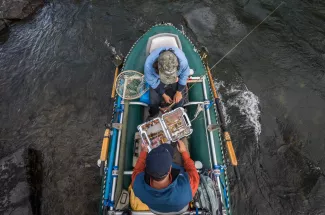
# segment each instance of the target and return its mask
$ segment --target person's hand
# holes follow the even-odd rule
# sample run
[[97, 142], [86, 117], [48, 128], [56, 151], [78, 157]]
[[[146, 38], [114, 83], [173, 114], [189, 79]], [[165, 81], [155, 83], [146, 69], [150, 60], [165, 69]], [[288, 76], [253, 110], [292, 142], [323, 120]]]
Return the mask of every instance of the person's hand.
[[141, 145], [141, 152], [148, 152], [148, 149], [147, 144], [143, 143]]
[[174, 103], [177, 103], [181, 101], [182, 97], [182, 93], [180, 91], [176, 91], [176, 92], [173, 99]]
[[163, 98], [167, 104], [171, 104], [173, 101], [168, 95], [164, 93], [162, 96]]
[[182, 153], [186, 151], [187, 151], [186, 147], [183, 141], [179, 140], [178, 141], [177, 148], [180, 153]]

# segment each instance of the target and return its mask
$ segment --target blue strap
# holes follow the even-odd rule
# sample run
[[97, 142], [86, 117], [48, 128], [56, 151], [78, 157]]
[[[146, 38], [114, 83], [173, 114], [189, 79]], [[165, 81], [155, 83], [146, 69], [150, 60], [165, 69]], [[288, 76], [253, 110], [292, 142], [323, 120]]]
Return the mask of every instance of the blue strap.
[[224, 165], [214, 165], [214, 172], [213, 170], [214, 174], [216, 174], [218, 177], [222, 172], [223, 174], [226, 168], [226, 166]]
[[124, 112], [124, 105], [121, 105], [121, 108], [116, 108], [115, 111], [118, 112]]
[[[214, 165], [214, 174], [216, 174], [218, 176], [225, 171], [226, 167], [225, 165]], [[228, 209], [229, 207], [228, 201], [229, 201], [228, 199], [225, 183], [224, 184], [221, 177], [219, 177], [220, 182], [223, 188], [223, 190], [225, 201], [226, 208]]]
[[118, 176], [117, 170], [118, 172], [118, 166], [113, 166], [112, 172], [112, 176], [113, 178]]
[[210, 108], [213, 104], [214, 103], [212, 99], [210, 102], [209, 100], [209, 104], [205, 104], [205, 108], [206, 110], [210, 109]]
[[228, 200], [228, 198], [225, 185], [220, 177], [219, 177], [221, 185], [222, 185], [223, 189], [223, 190], [225, 201], [226, 208], [229, 209]]
[[104, 200], [104, 206], [109, 207], [114, 207], [115, 203], [114, 205], [114, 201], [108, 200], [106, 200], [108, 199]]
[[114, 205], [114, 201], [109, 201], [108, 204], [109, 207], [114, 207], [115, 203]]

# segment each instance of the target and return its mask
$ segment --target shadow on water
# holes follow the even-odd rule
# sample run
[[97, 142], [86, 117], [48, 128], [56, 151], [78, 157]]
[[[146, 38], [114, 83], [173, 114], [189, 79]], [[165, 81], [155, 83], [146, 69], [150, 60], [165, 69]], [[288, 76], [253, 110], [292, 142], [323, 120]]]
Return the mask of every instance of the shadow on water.
[[0, 30], [0, 45], [4, 44], [9, 38], [10, 30], [8, 26], [7, 25], [4, 29]]
[[41, 152], [37, 150], [30, 148], [27, 151], [27, 166], [26, 164], [27, 172], [27, 181], [29, 185], [30, 191], [30, 198], [29, 196], [32, 212], [33, 215], [40, 215], [41, 213], [41, 205], [42, 193], [43, 179], [43, 175], [42, 162], [43, 164], [42, 156]]

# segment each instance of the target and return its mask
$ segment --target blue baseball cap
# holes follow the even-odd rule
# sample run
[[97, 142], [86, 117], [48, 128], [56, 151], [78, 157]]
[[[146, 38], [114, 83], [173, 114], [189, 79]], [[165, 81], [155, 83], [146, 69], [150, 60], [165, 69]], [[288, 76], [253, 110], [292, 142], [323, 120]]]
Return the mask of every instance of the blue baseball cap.
[[154, 179], [162, 179], [166, 177], [169, 171], [172, 164], [173, 151], [173, 147], [169, 144], [161, 144], [161, 145], [156, 148], [155, 148], [148, 153], [146, 160], [146, 165], [145, 172]]

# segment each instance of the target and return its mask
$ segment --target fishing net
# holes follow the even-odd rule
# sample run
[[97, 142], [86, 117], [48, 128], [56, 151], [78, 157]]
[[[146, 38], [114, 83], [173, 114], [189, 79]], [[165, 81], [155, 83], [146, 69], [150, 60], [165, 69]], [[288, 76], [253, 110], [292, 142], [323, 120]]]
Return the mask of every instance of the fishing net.
[[144, 76], [142, 73], [135, 71], [131, 70], [127, 70], [119, 74], [116, 80], [116, 91], [118, 95], [124, 99], [129, 100], [140, 98], [148, 89], [148, 86], [145, 81]]

